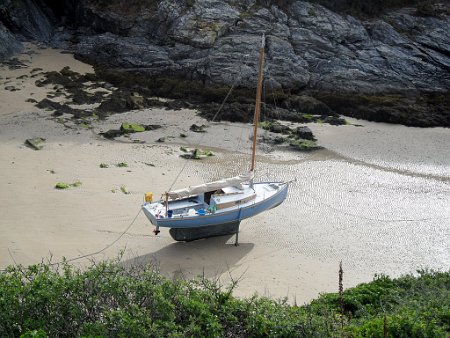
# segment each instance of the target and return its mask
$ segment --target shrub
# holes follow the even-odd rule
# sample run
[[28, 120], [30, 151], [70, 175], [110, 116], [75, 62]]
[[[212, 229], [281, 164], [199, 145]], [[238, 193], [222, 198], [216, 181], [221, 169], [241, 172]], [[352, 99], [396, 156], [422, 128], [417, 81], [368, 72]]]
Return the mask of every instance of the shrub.
[[385, 315], [388, 337], [446, 337], [450, 332], [450, 272], [421, 271], [416, 278], [410, 275], [395, 279], [379, 275], [375, 280], [344, 291], [344, 299], [347, 304], [353, 304], [355, 309], [346, 314], [343, 329], [339, 323], [339, 305], [338, 294], [324, 294], [309, 305], [300, 307], [287, 304], [286, 300], [277, 301], [255, 296], [248, 299], [237, 299], [231, 294], [236, 283], [225, 289], [215, 282], [202, 278], [169, 280], [160, 275], [153, 266], [125, 266], [117, 261], [97, 262], [83, 271], [63, 262], [56, 265], [42, 264], [28, 266], [11, 266], [0, 273], [0, 337], [71, 337], [75, 336], [106, 337], [159, 337], [166, 336], [177, 337], [196, 336], [219, 337], [335, 337], [340, 336], [383, 337]]

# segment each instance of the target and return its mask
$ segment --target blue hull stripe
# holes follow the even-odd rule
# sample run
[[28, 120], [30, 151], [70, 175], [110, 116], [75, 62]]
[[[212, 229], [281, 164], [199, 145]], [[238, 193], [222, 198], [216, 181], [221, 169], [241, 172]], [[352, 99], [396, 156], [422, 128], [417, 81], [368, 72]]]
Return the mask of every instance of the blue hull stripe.
[[275, 207], [282, 203], [286, 199], [288, 188], [288, 184], [286, 184], [274, 195], [257, 203], [225, 212], [221, 213], [217, 213], [200, 216], [173, 218], [156, 218], [143, 206], [143, 210], [147, 217], [151, 222], [151, 223], [160, 227], [177, 228], [192, 228], [211, 225], [218, 225], [242, 220], [248, 218]]

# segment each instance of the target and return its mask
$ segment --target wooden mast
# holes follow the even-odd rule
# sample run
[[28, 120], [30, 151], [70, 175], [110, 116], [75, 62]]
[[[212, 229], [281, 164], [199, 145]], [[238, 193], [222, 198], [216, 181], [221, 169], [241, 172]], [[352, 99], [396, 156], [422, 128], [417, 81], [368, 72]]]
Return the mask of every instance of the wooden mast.
[[262, 86], [262, 80], [263, 78], [262, 73], [264, 61], [265, 36], [265, 35], [263, 33], [260, 51], [260, 56], [258, 72], [258, 77], [257, 88], [255, 108], [254, 121], [252, 149], [252, 154], [250, 171], [254, 171], [256, 162], [256, 152], [257, 132], [259, 120], [261, 100]]

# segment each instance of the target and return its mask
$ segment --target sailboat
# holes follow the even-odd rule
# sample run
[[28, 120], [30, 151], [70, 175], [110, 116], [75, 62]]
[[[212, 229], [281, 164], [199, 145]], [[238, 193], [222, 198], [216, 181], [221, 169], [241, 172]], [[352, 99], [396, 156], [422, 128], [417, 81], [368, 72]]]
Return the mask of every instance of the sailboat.
[[239, 227], [241, 220], [249, 218], [279, 205], [286, 199], [289, 182], [268, 182], [254, 183], [254, 176], [256, 161], [257, 132], [260, 112], [262, 85], [262, 74], [264, 59], [265, 36], [263, 35], [260, 51], [256, 100], [253, 128], [252, 151], [250, 169], [248, 173], [233, 177], [176, 190], [166, 192], [161, 200], [153, 202], [150, 194], [146, 196], [142, 209], [152, 224], [156, 226], [154, 233], [158, 235], [160, 227], [170, 228], [169, 233], [175, 241], [188, 241], [222, 235], [236, 234], [236, 246], [238, 242]]

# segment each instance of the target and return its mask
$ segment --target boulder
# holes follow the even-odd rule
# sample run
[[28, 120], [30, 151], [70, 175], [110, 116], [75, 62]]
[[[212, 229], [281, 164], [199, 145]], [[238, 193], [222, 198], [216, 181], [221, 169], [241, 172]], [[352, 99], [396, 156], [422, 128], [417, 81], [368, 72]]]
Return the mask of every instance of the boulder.
[[306, 126], [300, 126], [296, 128], [295, 133], [296, 137], [302, 139], [309, 140], [313, 141], [316, 140], [310, 128]]

